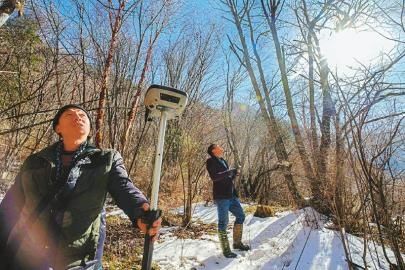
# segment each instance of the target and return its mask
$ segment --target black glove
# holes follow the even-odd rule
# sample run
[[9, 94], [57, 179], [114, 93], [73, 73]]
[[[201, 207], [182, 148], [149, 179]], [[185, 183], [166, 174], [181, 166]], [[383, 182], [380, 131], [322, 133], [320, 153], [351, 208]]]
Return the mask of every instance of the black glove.
[[237, 170], [236, 169], [233, 169], [229, 170], [229, 177], [233, 180], [235, 177], [237, 173]]
[[143, 223], [145, 223], [149, 225], [149, 228], [153, 226], [152, 225], [154, 222], [155, 221], [161, 217], [162, 213], [163, 212], [159, 209], [155, 210], [151, 210], [145, 211], [143, 217], [142, 215], [142, 219]]

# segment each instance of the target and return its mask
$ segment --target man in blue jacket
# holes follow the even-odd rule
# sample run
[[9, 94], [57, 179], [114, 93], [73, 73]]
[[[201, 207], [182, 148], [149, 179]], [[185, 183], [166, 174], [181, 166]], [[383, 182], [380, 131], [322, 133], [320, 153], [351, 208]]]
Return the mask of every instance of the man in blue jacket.
[[[129, 178], [121, 156], [116, 150], [95, 148], [88, 140], [91, 124], [88, 112], [80, 106], [71, 104], [60, 108], [53, 120], [53, 129], [60, 136], [60, 141], [28, 157], [25, 161], [13, 184], [0, 205], [0, 263], [7, 269], [31, 270], [88, 269], [102, 269], [101, 262], [106, 231], [104, 204], [108, 192], [133, 223], [143, 231], [147, 233], [147, 227], [142, 218], [149, 207], [148, 200]], [[148, 233], [157, 237], [161, 219], [154, 222]]]
[[231, 251], [228, 240], [226, 231], [229, 220], [228, 212], [231, 212], [236, 218], [233, 228], [233, 248], [241, 250], [250, 250], [249, 246], [242, 243], [243, 223], [245, 219], [245, 215], [241, 206], [236, 189], [235, 190], [234, 180], [238, 173], [236, 169], [229, 168], [228, 164], [223, 157], [224, 151], [222, 147], [216, 144], [211, 144], [207, 151], [210, 157], [206, 162], [206, 168], [213, 182], [213, 198], [217, 206], [218, 220], [218, 233], [223, 255], [228, 258], [235, 258], [237, 255]]

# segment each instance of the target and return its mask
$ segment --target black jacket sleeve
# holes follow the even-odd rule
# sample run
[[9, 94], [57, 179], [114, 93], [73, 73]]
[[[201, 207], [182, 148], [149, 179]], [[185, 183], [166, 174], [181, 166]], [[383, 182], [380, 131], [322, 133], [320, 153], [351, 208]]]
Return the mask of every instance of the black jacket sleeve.
[[133, 183], [129, 178], [128, 174], [125, 168], [123, 160], [120, 154], [114, 151], [113, 156], [113, 161], [112, 166], [110, 172], [108, 186], [108, 192], [109, 192], [119, 208], [121, 208], [134, 224], [135, 226], [137, 219], [143, 216], [144, 212], [141, 206], [145, 203], [148, 203], [148, 201], [144, 195]]
[[236, 169], [229, 169], [227, 170], [222, 166], [220, 164], [217, 160], [216, 160], [212, 158], [208, 159], [206, 163], [206, 167], [211, 179], [215, 182], [218, 181], [231, 180], [235, 177], [236, 173]]

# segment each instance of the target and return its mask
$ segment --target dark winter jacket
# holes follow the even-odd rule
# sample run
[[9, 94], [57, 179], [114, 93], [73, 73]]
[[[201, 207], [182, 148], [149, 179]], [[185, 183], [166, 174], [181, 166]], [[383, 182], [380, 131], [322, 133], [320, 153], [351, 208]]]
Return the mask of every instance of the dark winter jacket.
[[234, 185], [233, 181], [236, 175], [236, 169], [229, 169], [227, 162], [223, 158], [219, 158], [212, 156], [211, 158], [207, 159], [206, 163], [206, 167], [209, 174], [213, 182], [213, 196], [214, 200], [219, 199], [229, 199], [235, 196], [237, 197], [237, 192]]
[[[55, 215], [55, 200], [54, 195], [59, 188], [55, 188], [54, 182], [56, 158], [56, 143], [27, 158], [13, 184], [0, 205], [0, 260], [3, 265], [7, 260], [10, 264], [7, 269], [46, 269], [50, 265], [55, 269], [61, 269], [81, 266], [101, 261], [105, 234], [105, 219], [104, 208], [107, 192], [109, 192], [116, 203], [126, 214], [133, 223], [144, 214], [141, 205], [147, 201], [144, 195], [136, 188], [128, 177], [122, 158], [119, 153], [113, 150], [102, 150], [88, 146], [79, 157], [75, 165], [68, 176], [77, 179], [76, 185], [68, 197], [57, 203], [63, 204], [63, 211], [58, 213], [62, 220], [60, 226], [56, 226], [51, 221]], [[45, 207], [37, 207], [45, 201], [47, 202]]]

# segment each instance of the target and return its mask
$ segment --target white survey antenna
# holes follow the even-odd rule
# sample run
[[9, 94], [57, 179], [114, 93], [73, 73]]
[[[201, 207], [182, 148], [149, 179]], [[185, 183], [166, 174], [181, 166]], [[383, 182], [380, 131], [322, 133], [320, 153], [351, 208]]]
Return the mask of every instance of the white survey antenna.
[[[155, 117], [160, 118], [158, 140], [156, 147], [156, 150], [154, 168], [152, 178], [152, 186], [150, 204], [150, 210], [147, 215], [148, 229], [152, 224], [161, 214], [161, 212], [158, 208], [158, 195], [160, 183], [162, 161], [167, 120], [172, 119], [180, 115], [184, 110], [187, 103], [187, 93], [170, 87], [158, 85], [151, 85], [145, 94], [144, 103], [146, 107], [148, 121]], [[142, 260], [142, 270], [150, 270], [152, 261], [153, 249], [153, 244], [152, 237], [147, 234], [145, 236], [143, 259]]]
[[163, 111], [167, 111], [167, 120], [172, 119], [180, 115], [184, 110], [187, 103], [188, 95], [184, 92], [170, 87], [158, 85], [153, 84], [149, 87], [145, 95], [144, 103], [149, 112], [148, 118], [161, 117]]

